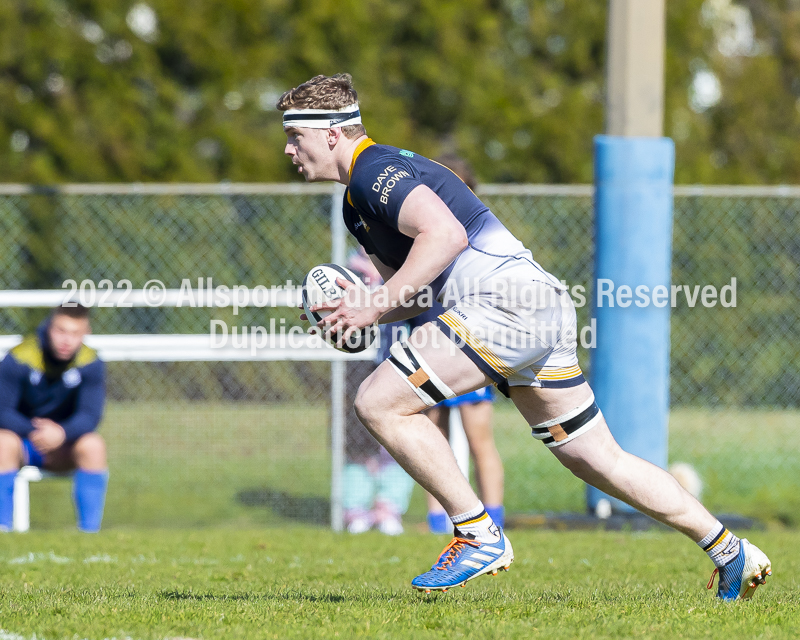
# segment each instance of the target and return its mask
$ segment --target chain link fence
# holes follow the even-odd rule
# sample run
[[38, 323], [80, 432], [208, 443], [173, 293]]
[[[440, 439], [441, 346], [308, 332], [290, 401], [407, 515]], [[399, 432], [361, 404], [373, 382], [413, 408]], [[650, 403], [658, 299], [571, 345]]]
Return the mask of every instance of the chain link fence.
[[[672, 317], [670, 459], [692, 463], [705, 483], [705, 501], [713, 509], [798, 523], [800, 510], [800, 322], [798, 316], [800, 273], [800, 189], [695, 188], [676, 188], [672, 284], [681, 286]], [[106, 523], [112, 525], [281, 524], [292, 521], [328, 523], [330, 507], [330, 362], [110, 362], [109, 405], [101, 430], [108, 442], [112, 475]], [[57, 289], [70, 278], [78, 289], [84, 280], [137, 289], [155, 278], [171, 289], [212, 277], [214, 285], [257, 287], [298, 283], [311, 266], [332, 260], [333, 187], [300, 185], [74, 186], [51, 190], [11, 186], [0, 189], [0, 290]], [[579, 326], [589, 325], [592, 316], [593, 228], [591, 187], [484, 186], [478, 194], [545, 267], [573, 287], [584, 286], [584, 305], [577, 295]], [[495, 406], [495, 434], [506, 468], [506, 507], [509, 513], [584, 510], [583, 487], [530, 437], [526, 424], [502, 399]], [[95, 334], [207, 334], [212, 318], [237, 326], [296, 325], [295, 309], [243, 307], [236, 316], [231, 308], [96, 308], [92, 321]], [[70, 519], [67, 484], [52, 481], [32, 488], [32, 526], [59, 526]], [[5, 308], [0, 313], [0, 335], [30, 332], [47, 312], [43, 309]], [[702, 289], [735, 285], [735, 306], [703, 306]], [[418, 487], [412, 497], [408, 522], [422, 521], [426, 509]], [[581, 366], [590, 373], [590, 352], [581, 349]]]

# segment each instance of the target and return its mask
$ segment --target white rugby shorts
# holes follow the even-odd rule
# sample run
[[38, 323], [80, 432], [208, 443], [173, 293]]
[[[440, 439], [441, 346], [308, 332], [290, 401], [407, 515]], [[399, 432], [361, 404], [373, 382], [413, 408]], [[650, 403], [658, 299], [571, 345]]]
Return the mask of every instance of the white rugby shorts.
[[461, 285], [456, 295], [448, 297], [446, 289], [440, 297], [447, 311], [436, 319], [437, 326], [507, 395], [509, 386], [528, 386], [548, 388], [565, 388], [581, 385], [585, 380], [577, 359], [577, 323], [575, 307], [567, 291], [552, 278], [549, 282], [542, 280], [542, 271], [524, 259], [510, 258], [495, 266], [489, 275], [471, 285]]

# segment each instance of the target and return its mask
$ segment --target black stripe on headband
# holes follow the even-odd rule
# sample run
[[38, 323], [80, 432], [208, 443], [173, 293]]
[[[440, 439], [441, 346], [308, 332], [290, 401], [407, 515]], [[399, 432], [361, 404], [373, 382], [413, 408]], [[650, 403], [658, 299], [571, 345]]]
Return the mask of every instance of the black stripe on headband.
[[292, 115], [286, 114], [283, 115], [283, 121], [311, 121], [330, 120], [331, 125], [337, 124], [356, 117], [360, 117], [360, 110], [354, 110], [356, 111], [346, 113], [342, 112], [325, 113], [317, 114], [296, 114]]

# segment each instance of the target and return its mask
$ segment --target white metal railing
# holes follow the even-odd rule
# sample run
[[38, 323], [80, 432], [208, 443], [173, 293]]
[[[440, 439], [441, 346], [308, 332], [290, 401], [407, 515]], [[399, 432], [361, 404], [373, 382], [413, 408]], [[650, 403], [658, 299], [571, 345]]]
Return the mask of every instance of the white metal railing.
[[[45, 308], [54, 307], [70, 301], [78, 302], [86, 306], [111, 307], [187, 307], [191, 306], [200, 308], [257, 307], [265, 308], [284, 307], [300, 308], [301, 300], [301, 289], [297, 287], [276, 287], [259, 290], [241, 287], [238, 292], [232, 292], [229, 301], [220, 303], [220, 298], [211, 291], [196, 289], [155, 289], [97, 288], [86, 294], [76, 286], [75, 290], [71, 288], [39, 290], [0, 290], [0, 307], [23, 308]], [[91, 294], [92, 300], [88, 303], [80, 297]]]
[[[355, 354], [348, 354], [334, 349], [317, 335], [297, 334], [291, 336], [264, 334], [257, 347], [252, 348], [248, 345], [235, 346], [230, 336], [224, 345], [215, 345], [215, 341], [220, 342], [221, 338], [206, 334], [117, 334], [113, 335], [88, 335], [84, 340], [86, 345], [97, 350], [100, 358], [108, 362], [130, 361], [135, 362], [193, 362], [270, 361], [319, 361], [336, 362], [360, 360], [373, 360], [378, 351], [374, 348]], [[0, 358], [23, 339], [21, 335], [0, 335]]]

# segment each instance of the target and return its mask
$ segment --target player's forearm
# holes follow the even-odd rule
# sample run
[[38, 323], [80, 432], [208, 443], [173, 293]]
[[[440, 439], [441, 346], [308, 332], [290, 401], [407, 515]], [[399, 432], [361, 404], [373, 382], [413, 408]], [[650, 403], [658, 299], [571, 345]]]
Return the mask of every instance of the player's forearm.
[[11, 431], [22, 437], [26, 437], [32, 432], [34, 428], [30, 419], [13, 409], [4, 408], [0, 410], [0, 429]]
[[379, 291], [382, 295], [376, 300], [384, 314], [404, 304], [408, 304], [425, 286], [429, 284], [447, 268], [469, 244], [463, 227], [459, 225], [457, 229], [446, 228], [421, 233], [417, 236], [403, 265], [385, 284]]
[[28, 369], [15, 361], [12, 355], [8, 354], [0, 363], [0, 429], [12, 431], [21, 437], [27, 437], [34, 428], [31, 419], [17, 410], [20, 405], [21, 392], [29, 376]]
[[419, 303], [419, 299], [418, 298], [413, 301], [401, 306], [395, 308], [387, 312], [379, 318], [379, 324], [387, 324], [407, 320], [416, 316], [422, 313], [428, 309], [428, 307], [422, 307]]
[[74, 441], [87, 433], [94, 431], [97, 427], [102, 417], [102, 413], [90, 412], [78, 412], [61, 422], [61, 426], [64, 430], [67, 441]]
[[84, 382], [79, 392], [79, 397], [75, 412], [60, 423], [65, 432], [68, 441], [73, 441], [85, 434], [95, 430], [98, 426], [102, 418], [105, 402], [105, 381], [104, 366], [98, 361], [85, 370], [85, 377]]

